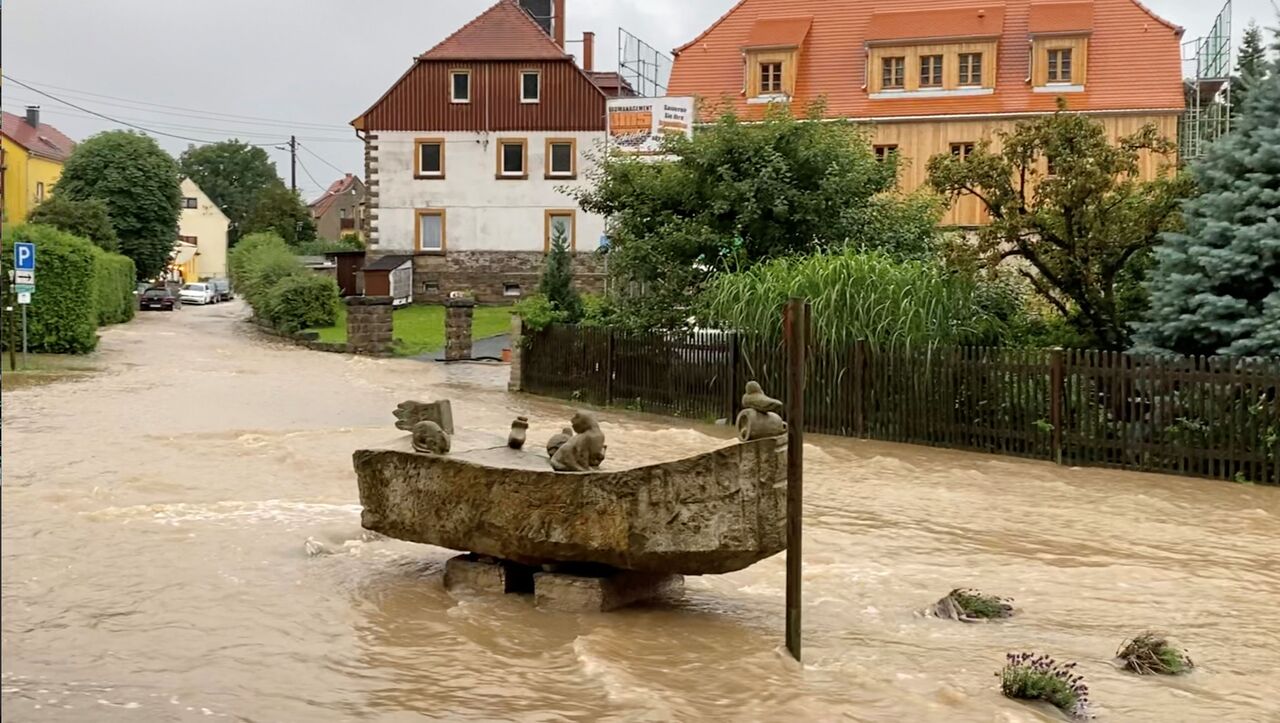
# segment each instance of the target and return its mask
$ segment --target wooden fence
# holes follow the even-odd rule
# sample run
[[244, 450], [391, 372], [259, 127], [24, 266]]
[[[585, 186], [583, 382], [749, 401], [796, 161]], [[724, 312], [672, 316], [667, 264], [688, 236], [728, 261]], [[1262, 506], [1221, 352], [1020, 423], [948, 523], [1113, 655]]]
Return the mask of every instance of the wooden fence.
[[[861, 343], [847, 349], [812, 348], [807, 372], [806, 429], [813, 432], [1054, 460], [1062, 464], [1101, 466], [1280, 484], [1280, 359], [1153, 356], [1082, 350], [1034, 350], [987, 348], [884, 349]], [[704, 420], [734, 419], [745, 381], [758, 380], [768, 393], [785, 401], [785, 353], [781, 343], [732, 332], [710, 331], [632, 334], [601, 328], [553, 326], [527, 338], [522, 360], [522, 386], [531, 393]]]

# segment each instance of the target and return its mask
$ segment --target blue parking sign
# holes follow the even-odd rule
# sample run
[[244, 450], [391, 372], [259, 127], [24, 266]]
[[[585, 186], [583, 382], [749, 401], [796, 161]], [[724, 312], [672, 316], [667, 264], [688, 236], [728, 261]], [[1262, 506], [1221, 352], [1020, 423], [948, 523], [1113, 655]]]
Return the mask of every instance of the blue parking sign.
[[36, 252], [34, 244], [29, 242], [19, 242], [14, 244], [14, 259], [15, 269], [20, 270], [34, 270]]

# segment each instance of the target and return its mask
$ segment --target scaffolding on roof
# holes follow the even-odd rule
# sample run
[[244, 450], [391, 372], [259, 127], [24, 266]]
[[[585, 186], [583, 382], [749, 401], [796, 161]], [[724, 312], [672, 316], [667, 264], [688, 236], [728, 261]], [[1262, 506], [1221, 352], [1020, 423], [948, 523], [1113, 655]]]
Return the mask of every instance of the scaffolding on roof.
[[673, 63], [672, 58], [649, 45], [619, 26], [618, 33], [618, 73], [635, 91], [640, 97], [661, 97], [666, 95], [667, 86]]
[[1231, 0], [1227, 1], [1216, 17], [1207, 35], [1184, 42], [1182, 55], [1185, 77], [1186, 109], [1179, 128], [1179, 146], [1181, 160], [1188, 161], [1202, 157], [1213, 142], [1230, 131], [1232, 111], [1231, 102], [1232, 39], [1231, 34]]

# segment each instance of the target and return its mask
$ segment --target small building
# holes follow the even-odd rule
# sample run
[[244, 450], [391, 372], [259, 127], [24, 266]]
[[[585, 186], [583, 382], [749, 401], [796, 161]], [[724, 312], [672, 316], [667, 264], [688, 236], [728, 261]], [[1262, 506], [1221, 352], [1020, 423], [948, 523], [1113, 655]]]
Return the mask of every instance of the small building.
[[393, 306], [400, 306], [412, 303], [414, 297], [413, 290], [413, 255], [384, 255], [367, 263], [359, 273], [363, 280], [364, 296], [388, 296], [393, 298]]
[[361, 277], [359, 273], [363, 268], [365, 262], [366, 254], [364, 250], [329, 251], [324, 256], [335, 266], [335, 279], [339, 287], [341, 296], [345, 297], [362, 295], [363, 291], [361, 284]]
[[189, 282], [217, 278], [225, 278], [227, 274], [228, 235], [230, 224], [229, 218], [200, 188], [195, 182], [188, 178], [183, 178], [181, 182], [181, 213], [179, 221], [179, 242], [195, 247], [195, 252], [189, 260], [178, 264], [184, 281]]
[[349, 173], [332, 183], [324, 194], [309, 204], [309, 208], [315, 221], [318, 238], [330, 241], [336, 241], [347, 235], [353, 234], [363, 239], [363, 222], [365, 203], [365, 183], [359, 178]]
[[536, 287], [553, 235], [564, 233], [574, 253], [574, 282], [586, 291], [603, 289], [603, 260], [596, 252], [605, 229], [605, 218], [581, 210], [569, 190], [586, 185], [594, 153], [605, 141], [607, 95], [588, 73], [593, 46], [584, 35], [582, 68], [564, 48], [564, 0], [502, 0], [415, 59], [411, 67], [351, 124], [364, 141], [368, 202], [368, 257], [390, 254], [412, 258], [414, 299], [443, 302], [454, 291], [470, 292], [480, 302], [510, 302]]
[[63, 165], [74, 149], [75, 143], [56, 128], [40, 120], [39, 106], [27, 106], [25, 117], [4, 111], [0, 116], [0, 194], [3, 198], [2, 206], [5, 220], [9, 223], [20, 223], [25, 221], [31, 210], [50, 195], [61, 174]]

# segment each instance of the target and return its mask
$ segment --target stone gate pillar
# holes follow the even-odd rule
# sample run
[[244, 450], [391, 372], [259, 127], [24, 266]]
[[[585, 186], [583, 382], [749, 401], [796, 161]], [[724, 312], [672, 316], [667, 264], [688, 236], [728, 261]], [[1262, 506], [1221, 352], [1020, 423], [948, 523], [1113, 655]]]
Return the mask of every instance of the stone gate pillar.
[[354, 296], [346, 298], [347, 310], [347, 349], [349, 353], [379, 356], [391, 355], [393, 343], [392, 306], [393, 299], [389, 296]]
[[449, 298], [445, 304], [445, 361], [472, 359], [472, 334], [473, 312], [475, 301], [469, 298]]
[[511, 363], [508, 386], [509, 391], [522, 391], [523, 343], [523, 322], [519, 314], [512, 314], [509, 341], [511, 352]]

